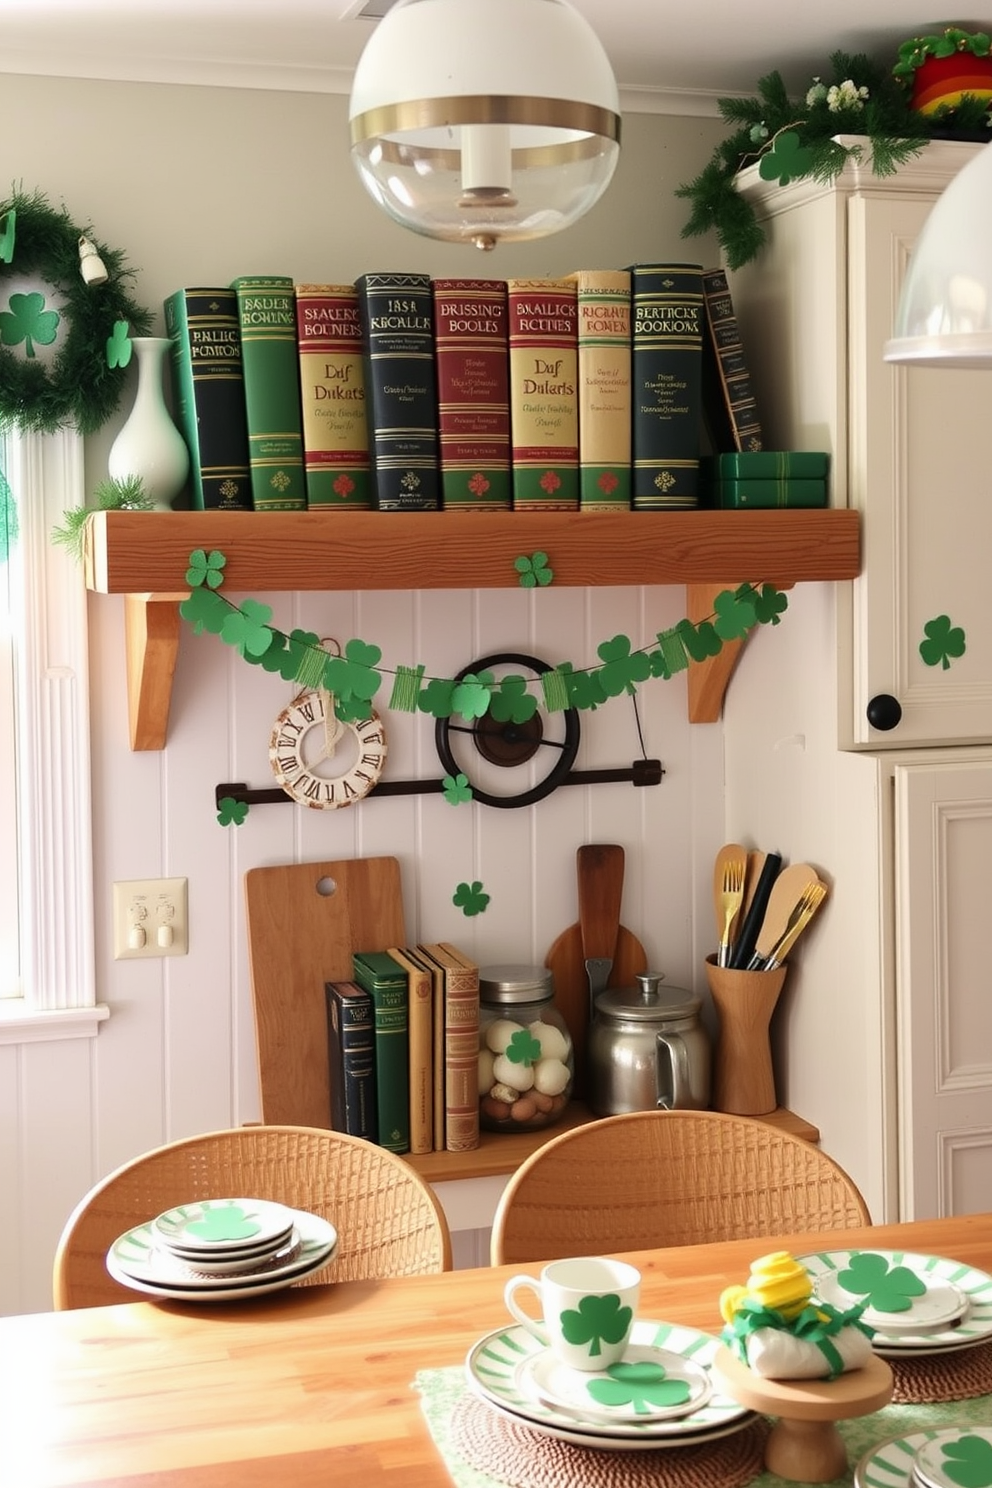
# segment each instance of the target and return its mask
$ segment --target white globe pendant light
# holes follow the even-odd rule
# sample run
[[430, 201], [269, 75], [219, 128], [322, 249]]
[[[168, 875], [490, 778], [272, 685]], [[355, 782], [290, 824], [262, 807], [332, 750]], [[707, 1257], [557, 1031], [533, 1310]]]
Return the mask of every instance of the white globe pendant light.
[[599, 199], [613, 175], [621, 144], [618, 91], [608, 59], [590, 24], [565, 0], [400, 0], [377, 25], [357, 65], [350, 101], [351, 154], [360, 176], [373, 199], [398, 223], [422, 235], [492, 249], [497, 242], [537, 238], [570, 226]]
[[914, 246], [897, 307], [893, 337], [885, 344], [884, 360], [927, 366], [965, 367], [992, 366], [992, 145], [986, 145], [951, 181], [935, 203]]

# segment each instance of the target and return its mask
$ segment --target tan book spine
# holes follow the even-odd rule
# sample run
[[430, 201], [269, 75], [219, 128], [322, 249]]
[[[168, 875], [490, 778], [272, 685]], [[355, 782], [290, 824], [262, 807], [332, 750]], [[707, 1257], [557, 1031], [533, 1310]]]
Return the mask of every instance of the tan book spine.
[[475, 1150], [479, 1144], [479, 1103], [478, 1080], [479, 1032], [479, 968], [445, 942], [418, 947], [444, 970], [445, 1051], [444, 1055], [445, 1129], [445, 1149], [451, 1151]]
[[630, 506], [631, 478], [631, 278], [628, 269], [578, 270], [569, 276], [577, 286], [580, 507], [584, 510], [627, 510]]
[[295, 284], [303, 437], [308, 507], [353, 510], [371, 509], [370, 465], [361, 332], [357, 292], [352, 284]]
[[434, 985], [432, 972], [405, 948], [388, 947], [388, 954], [407, 971], [408, 981], [409, 1097], [410, 1105], [410, 1154], [422, 1154], [434, 1150], [433, 1121], [433, 993]]
[[577, 289], [569, 278], [508, 279], [509, 371], [513, 496], [513, 508], [551, 511], [579, 508]]

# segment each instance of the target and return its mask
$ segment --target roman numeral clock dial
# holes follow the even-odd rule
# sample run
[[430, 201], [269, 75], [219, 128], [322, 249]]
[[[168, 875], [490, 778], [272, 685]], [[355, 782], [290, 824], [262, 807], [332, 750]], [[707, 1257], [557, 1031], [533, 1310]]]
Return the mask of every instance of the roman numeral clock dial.
[[382, 720], [374, 711], [368, 719], [343, 722], [334, 714], [332, 695], [322, 689], [304, 690], [277, 718], [270, 738], [269, 757], [275, 779], [292, 800], [316, 809], [342, 809], [367, 795], [379, 781], [388, 751]]

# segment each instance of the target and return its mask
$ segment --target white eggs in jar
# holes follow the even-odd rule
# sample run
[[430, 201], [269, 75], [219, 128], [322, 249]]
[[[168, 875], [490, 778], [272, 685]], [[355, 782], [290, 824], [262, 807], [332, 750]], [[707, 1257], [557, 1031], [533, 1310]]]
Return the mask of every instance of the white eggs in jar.
[[560, 1120], [570, 1099], [573, 1075], [573, 1052], [567, 1025], [553, 1004], [553, 985], [550, 970], [540, 967], [510, 965], [480, 968], [479, 1109], [481, 1126], [501, 1132], [536, 1130]]

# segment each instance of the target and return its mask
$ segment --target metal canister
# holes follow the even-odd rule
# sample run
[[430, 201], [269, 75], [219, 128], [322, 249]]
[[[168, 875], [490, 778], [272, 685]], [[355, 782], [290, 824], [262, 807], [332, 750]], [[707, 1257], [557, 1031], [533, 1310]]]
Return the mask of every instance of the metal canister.
[[648, 972], [638, 976], [636, 988], [605, 990], [595, 999], [595, 1012], [588, 1039], [588, 1098], [591, 1111], [600, 1116], [660, 1108], [708, 1108], [710, 1097], [711, 1061], [710, 1040], [700, 1020], [701, 998], [686, 989], [661, 986], [662, 975]]

